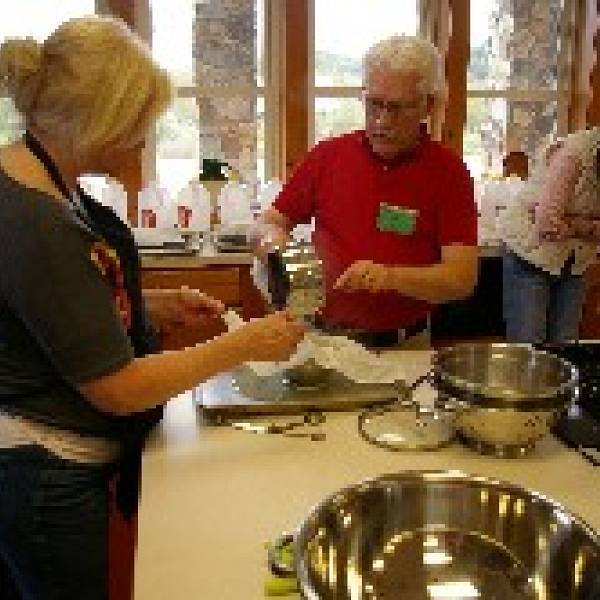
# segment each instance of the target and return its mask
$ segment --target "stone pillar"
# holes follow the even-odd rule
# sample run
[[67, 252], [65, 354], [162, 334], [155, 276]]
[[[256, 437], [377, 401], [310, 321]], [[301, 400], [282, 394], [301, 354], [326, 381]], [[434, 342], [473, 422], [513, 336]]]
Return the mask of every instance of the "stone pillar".
[[[506, 77], [507, 87], [518, 90], [532, 90], [559, 91], [560, 40], [563, 35], [561, 28], [562, 0], [499, 0], [498, 24], [506, 37], [505, 46], [509, 67]], [[509, 99], [507, 109], [508, 118], [504, 156], [510, 152], [522, 151], [533, 157], [541, 141], [550, 133], [555, 134], [558, 118], [558, 102], [535, 102]], [[510, 29], [506, 28], [507, 21], [512, 22]]]
[[198, 101], [200, 124], [200, 144], [201, 158], [212, 158], [226, 161], [238, 172], [243, 181], [254, 182], [256, 178], [256, 155], [257, 151], [256, 128], [257, 113], [256, 98], [256, 31], [255, 0], [197, 0], [194, 30], [194, 55], [196, 67], [196, 84], [199, 89]]

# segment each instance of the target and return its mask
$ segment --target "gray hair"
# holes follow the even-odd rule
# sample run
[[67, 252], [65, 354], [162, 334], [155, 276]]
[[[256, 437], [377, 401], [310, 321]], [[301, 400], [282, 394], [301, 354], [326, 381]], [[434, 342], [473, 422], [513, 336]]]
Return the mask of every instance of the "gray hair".
[[403, 35], [396, 35], [376, 43], [368, 50], [363, 61], [363, 82], [367, 83], [370, 75], [374, 72], [383, 71], [394, 73], [417, 73], [421, 76], [420, 88], [423, 93], [430, 95], [435, 95], [441, 92], [441, 57], [435, 46], [426, 40], [418, 37]]

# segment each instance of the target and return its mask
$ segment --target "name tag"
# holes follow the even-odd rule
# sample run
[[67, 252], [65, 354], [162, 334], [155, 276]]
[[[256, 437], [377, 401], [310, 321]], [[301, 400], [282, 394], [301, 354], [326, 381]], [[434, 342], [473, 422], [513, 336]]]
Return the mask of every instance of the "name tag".
[[413, 234], [416, 228], [416, 222], [419, 211], [418, 210], [381, 203], [376, 225], [378, 230], [382, 232], [393, 232], [402, 235], [409, 235]]

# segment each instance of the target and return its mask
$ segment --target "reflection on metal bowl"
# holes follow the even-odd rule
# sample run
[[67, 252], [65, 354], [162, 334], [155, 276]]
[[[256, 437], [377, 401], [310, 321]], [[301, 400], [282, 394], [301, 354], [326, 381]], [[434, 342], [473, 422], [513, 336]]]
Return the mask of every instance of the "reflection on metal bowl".
[[536, 350], [532, 346], [519, 344], [463, 344], [437, 351], [434, 361], [435, 384], [442, 400], [458, 400], [462, 407], [457, 412], [456, 426], [464, 440], [471, 446], [482, 452], [507, 457], [519, 456], [527, 453], [534, 447], [536, 442], [546, 435], [560, 414], [572, 400], [576, 392], [578, 381], [578, 371], [568, 362], [550, 353]]
[[284, 376], [290, 384], [296, 388], [306, 388], [321, 389], [325, 387], [329, 384], [332, 375], [331, 370], [319, 365], [314, 359], [311, 358], [301, 364], [284, 371]]
[[459, 432], [460, 437], [465, 444], [483, 454], [494, 455], [504, 458], [513, 458], [526, 455], [534, 449], [536, 443], [547, 435], [557, 420], [560, 413], [559, 410], [518, 411], [513, 408], [505, 409], [478, 408], [459, 412], [455, 421], [455, 425]]
[[295, 316], [301, 318], [309, 318], [323, 305], [323, 272], [322, 263], [311, 243], [292, 240], [279, 252], [269, 254], [268, 262], [268, 288], [271, 295], [272, 304], [278, 308], [285, 308]]
[[296, 569], [303, 595], [307, 600], [396, 599], [409, 600], [466, 599], [497, 600], [596, 600], [600, 597], [600, 539], [587, 525], [548, 498], [512, 485], [454, 472], [407, 472], [382, 477], [347, 488], [331, 496], [313, 510], [295, 535]]

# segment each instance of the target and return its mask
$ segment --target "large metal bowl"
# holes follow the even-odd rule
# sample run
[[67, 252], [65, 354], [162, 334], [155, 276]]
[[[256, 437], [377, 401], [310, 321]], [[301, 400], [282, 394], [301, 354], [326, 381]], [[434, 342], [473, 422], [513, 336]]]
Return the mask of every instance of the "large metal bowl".
[[526, 454], [548, 433], [560, 414], [568, 405], [576, 393], [578, 382], [578, 373], [576, 368], [568, 362], [548, 352], [537, 350], [530, 345], [518, 344], [463, 344], [439, 350], [434, 357], [434, 375], [436, 387], [442, 399], [459, 400], [461, 408], [457, 412], [456, 427], [467, 444], [484, 453], [510, 457]]
[[482, 600], [597, 600], [600, 596], [600, 538], [586, 524], [546, 497], [509, 484], [454, 472], [406, 472], [382, 477], [347, 488], [328, 498], [311, 512], [295, 535], [296, 571], [303, 596], [308, 600], [432, 600], [445, 599], [464, 600], [478, 598]]

